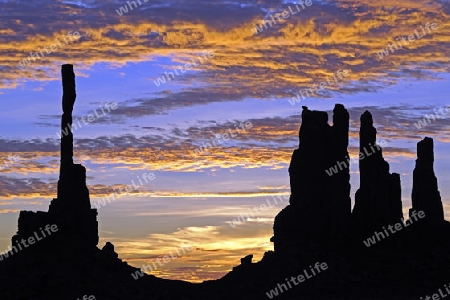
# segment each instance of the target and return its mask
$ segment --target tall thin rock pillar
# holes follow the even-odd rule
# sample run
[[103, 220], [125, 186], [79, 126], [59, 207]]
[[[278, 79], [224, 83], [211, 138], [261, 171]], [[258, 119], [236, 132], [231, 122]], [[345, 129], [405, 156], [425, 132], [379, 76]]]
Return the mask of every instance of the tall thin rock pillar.
[[18, 232], [12, 239], [13, 244], [22, 239], [26, 239], [47, 225], [57, 225], [58, 231], [46, 240], [59, 245], [70, 245], [70, 249], [78, 250], [82, 248], [87, 249], [97, 246], [99, 240], [98, 233], [97, 210], [91, 208], [88, 188], [86, 185], [86, 169], [80, 164], [73, 164], [73, 145], [72, 122], [72, 113], [74, 106], [76, 97], [75, 88], [75, 75], [73, 71], [73, 66], [67, 64], [62, 66], [62, 84], [63, 88], [62, 107], [63, 112], [61, 120], [61, 158], [60, 171], [57, 190], [57, 197], [51, 201], [48, 212], [43, 212], [21, 211], [18, 223]]
[[415, 209], [417, 212], [422, 211], [425, 213], [425, 218], [419, 222], [431, 225], [439, 225], [444, 223], [444, 212], [437, 181], [434, 171], [434, 143], [432, 138], [426, 137], [417, 144], [417, 156], [416, 165], [413, 174], [412, 206], [410, 212], [410, 216]]

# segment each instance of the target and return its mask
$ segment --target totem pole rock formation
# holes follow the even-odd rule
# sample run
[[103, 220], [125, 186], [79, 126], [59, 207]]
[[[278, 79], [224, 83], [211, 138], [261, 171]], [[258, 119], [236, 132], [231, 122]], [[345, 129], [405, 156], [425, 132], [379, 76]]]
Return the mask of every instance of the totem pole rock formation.
[[374, 234], [375, 231], [381, 231], [383, 226], [393, 225], [401, 221], [403, 216], [402, 209], [400, 175], [395, 173], [389, 174], [389, 164], [384, 160], [381, 147], [376, 144], [376, 137], [377, 131], [373, 125], [372, 115], [366, 110], [361, 116], [360, 141], [360, 159], [359, 163], [360, 177], [360, 187], [356, 193], [355, 198], [355, 205], [352, 214], [352, 229], [357, 239], [366, 238]]
[[73, 145], [72, 122], [72, 112], [76, 97], [75, 88], [75, 76], [73, 70], [73, 66], [67, 64], [62, 66], [62, 83], [63, 87], [62, 108], [63, 111], [61, 123], [61, 157], [60, 172], [58, 184], [57, 198], [52, 200], [48, 212], [39, 212], [21, 211], [19, 218], [18, 232], [13, 238], [13, 242], [22, 238], [26, 238], [36, 232], [47, 224], [56, 224], [58, 227], [58, 233], [56, 237], [52, 237], [60, 242], [65, 241], [70, 242], [72, 246], [88, 247], [97, 245], [99, 240], [98, 233], [97, 210], [91, 208], [89, 194], [86, 184], [86, 170], [82, 165], [73, 163]]
[[424, 211], [425, 217], [420, 223], [430, 225], [439, 225], [444, 223], [444, 212], [437, 181], [434, 171], [434, 143], [432, 138], [426, 137], [421, 141], [417, 143], [417, 156], [416, 165], [413, 174], [412, 206], [410, 210], [410, 216], [413, 210], [420, 211]]
[[[302, 123], [299, 135], [300, 144], [298, 149], [294, 150], [289, 168], [291, 189], [290, 204], [286, 207], [276, 216], [274, 224], [274, 235], [271, 239], [276, 252], [295, 252], [301, 250], [302, 246], [314, 244], [331, 246], [342, 241], [348, 233], [351, 209], [348, 156], [347, 148], [348, 142], [349, 114], [342, 104], [337, 104], [333, 111], [333, 126], [328, 125], [328, 112], [311, 111], [303, 105]], [[334, 174], [325, 172], [338, 164], [340, 169]]]

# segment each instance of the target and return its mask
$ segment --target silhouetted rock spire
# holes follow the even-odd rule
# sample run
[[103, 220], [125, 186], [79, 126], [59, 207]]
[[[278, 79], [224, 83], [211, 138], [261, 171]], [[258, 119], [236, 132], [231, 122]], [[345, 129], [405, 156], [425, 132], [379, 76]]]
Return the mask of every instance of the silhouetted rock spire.
[[96, 246], [98, 243], [98, 234], [97, 209], [91, 209], [88, 189], [86, 185], [86, 169], [80, 164], [73, 164], [73, 145], [72, 122], [72, 113], [76, 97], [75, 88], [75, 75], [73, 71], [73, 66], [67, 64], [62, 66], [62, 84], [63, 88], [62, 107], [63, 112], [61, 120], [61, 161], [58, 185], [57, 198], [52, 200], [49, 208], [49, 212], [30, 212], [24, 211], [20, 213], [19, 222], [19, 229], [16, 238], [23, 237], [36, 230], [41, 226], [47, 224], [56, 224], [59, 229], [58, 233], [59, 241], [68, 241], [73, 245], [77, 245], [83, 247]]
[[61, 167], [60, 178], [66, 173], [64, 169], [70, 169], [73, 164], [73, 144], [72, 121], [72, 113], [76, 98], [75, 83], [75, 76], [72, 65], [66, 64], [62, 66], [62, 72], [61, 70], [62, 78], [63, 93], [62, 102], [62, 108], [63, 112], [61, 120]]
[[[301, 245], [310, 244], [329, 245], [341, 242], [348, 229], [351, 208], [349, 176], [349, 162], [347, 149], [348, 141], [349, 114], [342, 104], [337, 104], [334, 109], [333, 126], [328, 125], [328, 112], [316, 111], [311, 111], [305, 106], [303, 107], [301, 128], [299, 134], [300, 143], [298, 149], [294, 150], [289, 168], [291, 191], [290, 204], [276, 216], [274, 226], [274, 237], [270, 240], [274, 242], [275, 251], [281, 252], [301, 249]], [[329, 168], [335, 168], [336, 172], [331, 172]]]
[[421, 141], [417, 143], [417, 154], [416, 165], [413, 174], [412, 206], [410, 213], [414, 210], [419, 211], [424, 211], [425, 217], [421, 222], [428, 224], [438, 225], [444, 223], [444, 216], [443, 207], [438, 186], [437, 179], [434, 172], [434, 143], [432, 138], [426, 137]]
[[[349, 230], [351, 210], [351, 203], [350, 192], [351, 188], [350, 181], [350, 168], [348, 148], [349, 140], [349, 121], [350, 117], [348, 112], [342, 104], [336, 104], [333, 113], [333, 123], [331, 137], [332, 143], [331, 147], [332, 151], [332, 159], [329, 163], [331, 168], [338, 166], [340, 171], [330, 177], [330, 185], [327, 190], [329, 199], [333, 199], [328, 205], [330, 206], [329, 213], [327, 217], [330, 221], [331, 229], [331, 238], [336, 238], [335, 242], [341, 242]], [[340, 167], [343, 163], [347, 164], [341, 169]]]
[[382, 153], [382, 148], [376, 144], [376, 137], [377, 131], [373, 125], [372, 115], [366, 110], [361, 116], [359, 169], [360, 171], [360, 187], [356, 193], [355, 198], [355, 205], [352, 214], [352, 227], [353, 231], [356, 235], [357, 239], [366, 238], [381, 230], [383, 226], [393, 225], [401, 221], [403, 215], [402, 210], [400, 178], [399, 174], [389, 174], [389, 165], [384, 159]]

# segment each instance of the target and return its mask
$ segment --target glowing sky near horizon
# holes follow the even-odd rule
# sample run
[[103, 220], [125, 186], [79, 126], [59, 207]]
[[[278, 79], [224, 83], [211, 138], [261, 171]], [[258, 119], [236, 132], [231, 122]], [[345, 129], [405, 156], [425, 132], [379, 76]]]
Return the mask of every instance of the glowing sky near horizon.
[[[372, 112], [379, 137], [388, 143], [383, 152], [392, 172], [401, 173], [404, 213], [409, 209], [416, 143], [427, 135], [435, 139], [435, 169], [447, 216], [450, 220], [450, 113], [418, 130], [415, 123], [450, 103], [450, 2], [431, 0], [312, 0], [312, 5], [258, 33], [253, 33], [255, 24], [300, 3], [297, 1], [269, 0], [225, 1], [188, 0], [148, 1], [120, 16], [117, 12], [127, 1], [55, 1], [0, 1], [0, 232], [0, 252], [7, 248], [16, 229], [19, 210], [47, 211], [51, 199], [55, 197], [59, 168], [58, 134], [61, 111], [61, 89], [60, 66], [66, 63], [74, 64], [77, 89], [74, 117], [81, 120], [108, 103], [117, 102], [116, 109], [75, 130], [75, 163], [86, 165], [91, 203], [153, 172], [156, 178], [99, 209], [100, 248], [110, 240], [123, 260], [138, 268], [186, 244], [193, 245], [194, 250], [151, 273], [166, 278], [199, 281], [221, 277], [239, 263], [239, 259], [251, 253], [259, 260], [265, 251], [274, 249], [270, 240], [274, 216], [288, 203], [278, 204], [233, 228], [229, 223], [250, 209], [289, 193], [288, 167], [292, 151], [298, 146], [301, 106], [331, 112], [336, 102], [344, 104], [351, 115], [350, 150], [353, 157], [357, 156], [359, 117], [366, 109]], [[350, 76], [293, 106], [288, 102], [298, 91], [323, 82], [343, 69], [350, 70]], [[399, 38], [409, 36], [429, 22], [439, 27], [381, 59], [377, 53]], [[235, 130], [242, 122], [250, 122], [252, 127], [204, 153], [196, 156], [194, 150], [215, 135]], [[359, 184], [358, 165], [351, 165], [352, 201]], [[19, 64], [31, 54], [43, 50], [44, 56], [23, 67]], [[154, 83], [168, 72], [179, 73], [163, 85]], [[206, 52], [214, 54], [196, 65], [187, 66]], [[59, 45], [70, 33], [80, 33], [80, 38]], [[19, 155], [19, 162], [6, 162], [9, 155]]]

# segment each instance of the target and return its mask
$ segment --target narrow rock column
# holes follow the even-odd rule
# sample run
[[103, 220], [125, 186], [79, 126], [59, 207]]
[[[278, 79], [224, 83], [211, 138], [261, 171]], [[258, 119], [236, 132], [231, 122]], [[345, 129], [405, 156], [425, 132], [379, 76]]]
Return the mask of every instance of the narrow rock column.
[[19, 219], [19, 230], [12, 240], [13, 244], [23, 238], [27, 239], [28, 237], [41, 230], [48, 224], [52, 224], [56, 225], [58, 229], [57, 233], [52, 234], [51, 239], [57, 245], [61, 246], [65, 251], [69, 249], [76, 252], [82, 249], [92, 249], [97, 245], [99, 240], [98, 233], [97, 210], [91, 208], [89, 195], [89, 191], [86, 184], [86, 169], [80, 164], [73, 164], [73, 144], [72, 121], [72, 113], [76, 97], [75, 88], [75, 76], [72, 65], [67, 64], [62, 66], [62, 84], [63, 88], [62, 107], [63, 112], [61, 120], [61, 156], [60, 171], [57, 190], [57, 197], [51, 201], [48, 212], [41, 212], [21, 211]]
[[55, 219], [62, 232], [66, 236], [73, 241], [78, 241], [79, 245], [96, 245], [98, 242], [98, 233], [97, 210], [91, 208], [90, 202], [89, 191], [86, 184], [86, 168], [80, 164], [74, 164], [73, 159], [74, 145], [73, 147], [72, 119], [72, 114], [76, 98], [75, 83], [75, 75], [73, 69], [73, 65], [64, 64], [61, 71], [63, 92], [62, 101], [62, 108], [63, 112], [61, 120], [61, 160], [58, 184], [57, 198], [52, 200], [49, 208], [49, 212]]
[[57, 198], [62, 199], [66, 198], [65, 195], [69, 190], [66, 183], [71, 181], [73, 170], [73, 144], [72, 121], [72, 113], [76, 97], [75, 84], [75, 75], [73, 69], [73, 65], [65, 64], [61, 68], [63, 93], [62, 100], [62, 108], [63, 112], [61, 120], [61, 147], [60, 170], [58, 186]]
[[434, 171], [434, 143], [432, 138], [426, 137], [417, 144], [417, 156], [416, 165], [413, 174], [412, 206], [410, 213], [410, 218], [413, 211], [424, 211], [425, 215], [424, 219], [419, 221], [432, 225], [436, 225], [444, 223], [444, 212], [437, 181]]
[[375, 231], [381, 231], [383, 226], [394, 225], [401, 221], [402, 215], [400, 176], [397, 173], [389, 174], [389, 164], [384, 160], [381, 147], [376, 144], [376, 137], [377, 131], [373, 124], [373, 119], [370, 111], [365, 111], [361, 116], [360, 141], [360, 159], [359, 163], [360, 177], [360, 187], [357, 191], [355, 197], [355, 205], [352, 214], [352, 229], [357, 241], [368, 238], [373, 235]]
[[328, 154], [334, 158], [328, 167], [334, 167], [337, 165], [347, 164], [345, 168], [339, 169], [338, 173], [331, 176], [327, 176], [328, 182], [328, 198], [330, 200], [327, 219], [329, 220], [330, 238], [335, 240], [335, 244], [341, 242], [348, 234], [350, 227], [351, 203], [350, 192], [351, 188], [350, 181], [350, 160], [348, 151], [349, 137], [349, 121], [350, 117], [348, 112], [342, 104], [336, 104], [333, 113], [333, 119], [332, 134], [330, 135], [331, 143], [330, 148], [333, 152]]
[[[67, 64], [62, 66], [61, 74], [62, 72], [62, 83], [63, 89], [62, 104], [62, 108], [63, 112], [61, 122], [61, 166], [62, 172], [67, 167], [71, 167], [73, 164], [73, 144], [72, 121], [72, 113], [76, 97], [75, 82], [75, 75], [73, 69], [73, 65]], [[69, 134], [65, 134], [66, 131]]]

